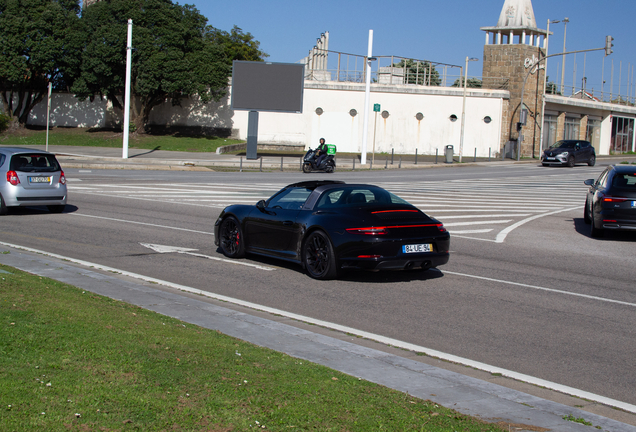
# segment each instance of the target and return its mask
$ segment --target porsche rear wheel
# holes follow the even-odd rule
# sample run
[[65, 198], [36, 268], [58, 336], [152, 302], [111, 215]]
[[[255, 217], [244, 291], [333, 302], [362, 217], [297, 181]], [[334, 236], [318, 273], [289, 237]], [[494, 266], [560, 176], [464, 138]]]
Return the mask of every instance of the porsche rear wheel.
[[338, 274], [336, 257], [331, 242], [326, 234], [321, 231], [314, 231], [308, 236], [303, 245], [303, 263], [309, 275], [314, 279], [327, 280], [336, 278]]
[[239, 258], [245, 255], [245, 245], [242, 231], [239, 223], [237, 219], [231, 216], [224, 219], [219, 230], [219, 244], [225, 256], [232, 258]]

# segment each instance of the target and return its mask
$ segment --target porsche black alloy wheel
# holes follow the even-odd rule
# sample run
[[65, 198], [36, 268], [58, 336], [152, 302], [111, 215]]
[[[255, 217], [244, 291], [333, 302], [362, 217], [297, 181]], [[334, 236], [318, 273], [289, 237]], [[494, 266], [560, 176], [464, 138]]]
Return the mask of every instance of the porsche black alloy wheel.
[[305, 267], [308, 273], [312, 278], [325, 280], [337, 277], [338, 272], [335, 255], [330, 241], [326, 234], [321, 231], [315, 231], [308, 236], [304, 243], [303, 250], [303, 258]]
[[243, 235], [238, 221], [233, 217], [227, 217], [222, 223], [219, 232], [220, 237], [219, 242], [222, 250], [225, 255], [232, 258], [239, 258], [245, 256], [245, 249]]

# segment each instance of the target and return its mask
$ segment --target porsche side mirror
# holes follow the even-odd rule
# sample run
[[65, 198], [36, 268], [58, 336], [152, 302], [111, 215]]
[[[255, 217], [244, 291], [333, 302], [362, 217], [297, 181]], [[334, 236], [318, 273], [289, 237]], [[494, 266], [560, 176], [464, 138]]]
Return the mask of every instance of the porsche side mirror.
[[265, 200], [260, 200], [256, 203], [256, 207], [260, 210], [264, 210], [265, 208]]

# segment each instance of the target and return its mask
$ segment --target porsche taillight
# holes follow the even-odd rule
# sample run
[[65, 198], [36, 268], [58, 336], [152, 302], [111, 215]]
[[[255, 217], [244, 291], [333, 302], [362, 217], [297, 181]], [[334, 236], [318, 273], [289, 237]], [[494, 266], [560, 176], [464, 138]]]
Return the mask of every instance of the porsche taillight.
[[12, 185], [16, 186], [21, 183], [20, 182], [19, 178], [16, 172], [12, 170], [7, 172], [7, 182], [8, 182]]

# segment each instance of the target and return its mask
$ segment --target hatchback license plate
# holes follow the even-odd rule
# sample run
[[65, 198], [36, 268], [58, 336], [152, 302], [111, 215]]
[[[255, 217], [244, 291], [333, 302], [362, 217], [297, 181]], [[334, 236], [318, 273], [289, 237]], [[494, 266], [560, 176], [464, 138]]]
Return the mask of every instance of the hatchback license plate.
[[426, 252], [430, 252], [434, 249], [432, 244], [414, 244], [412, 245], [403, 245], [402, 249], [403, 253], [413, 253]]
[[636, 201], [631, 201], [631, 206], [632, 208], [636, 208]]
[[51, 179], [51, 177], [29, 177], [29, 182], [32, 183], [50, 183]]

